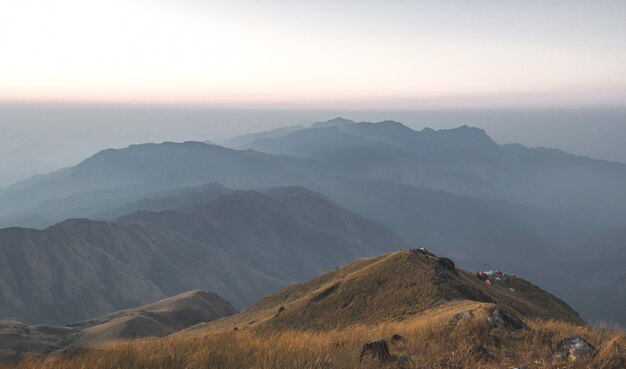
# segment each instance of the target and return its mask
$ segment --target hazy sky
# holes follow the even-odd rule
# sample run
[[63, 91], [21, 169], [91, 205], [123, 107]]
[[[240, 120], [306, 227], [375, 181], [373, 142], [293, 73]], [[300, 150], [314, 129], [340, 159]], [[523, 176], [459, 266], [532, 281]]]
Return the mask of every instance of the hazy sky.
[[220, 1], [202, 0], [0, 0], [0, 100], [15, 100], [199, 103], [234, 106], [267, 106], [400, 108], [413, 107], [578, 104], [620, 105], [626, 98], [626, 0], [460, 0], [456, 1], [362, 0], [271, 1], [255, 0]]

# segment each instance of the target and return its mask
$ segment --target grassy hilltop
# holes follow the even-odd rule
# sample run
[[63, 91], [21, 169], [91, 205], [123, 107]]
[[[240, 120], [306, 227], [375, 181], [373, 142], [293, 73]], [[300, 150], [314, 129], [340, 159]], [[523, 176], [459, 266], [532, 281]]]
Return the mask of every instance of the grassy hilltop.
[[[619, 330], [593, 329], [585, 325], [576, 312], [561, 300], [520, 278], [512, 277], [505, 283], [496, 282], [489, 286], [467, 271], [447, 268], [439, 263], [436, 256], [407, 251], [403, 251], [357, 261], [301, 284], [293, 285], [265, 298], [242, 312], [213, 322], [200, 324], [161, 339], [151, 338], [122, 343], [111, 342], [96, 349], [67, 350], [44, 358], [30, 357], [18, 365], [19, 369], [50, 368], [70, 369], [87, 368], [151, 369], [162, 368], [225, 368], [287, 369], [298, 368], [433, 368], [572, 368], [617, 369], [626, 367], [626, 335]], [[556, 358], [558, 343], [567, 336], [581, 336], [597, 350], [588, 357], [573, 352], [566, 358]], [[361, 349], [366, 342], [379, 339], [386, 340], [391, 357], [381, 361], [370, 355], [360, 360]]]

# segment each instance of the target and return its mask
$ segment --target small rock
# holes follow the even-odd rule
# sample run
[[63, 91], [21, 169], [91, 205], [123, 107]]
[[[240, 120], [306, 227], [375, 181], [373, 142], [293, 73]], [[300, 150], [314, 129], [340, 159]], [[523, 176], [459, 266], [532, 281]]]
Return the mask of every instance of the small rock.
[[440, 265], [449, 270], [455, 270], [455, 264], [451, 259], [443, 257], [439, 257], [437, 261]]
[[233, 329], [234, 331], [238, 331], [239, 329], [236, 325]]
[[562, 360], [566, 359], [575, 360], [579, 359], [592, 357], [596, 355], [597, 351], [590, 343], [580, 336], [570, 336], [565, 338], [558, 343], [556, 347], [556, 353], [554, 357]]
[[457, 313], [456, 313], [450, 321], [450, 324], [457, 325], [460, 321], [465, 320], [471, 320], [475, 317], [472, 311], [462, 311]]
[[396, 343], [404, 341], [404, 337], [398, 334], [394, 334], [391, 338], [391, 342], [394, 343]]
[[385, 340], [379, 339], [381, 340], [375, 340], [365, 343], [362, 349], [360, 356], [360, 360], [366, 357], [370, 357], [381, 362], [387, 362], [393, 359], [389, 351], [388, 345]]
[[520, 319], [508, 312], [500, 309], [494, 309], [491, 314], [490, 321], [496, 325], [502, 328], [514, 330], [527, 329], [527, 325]]

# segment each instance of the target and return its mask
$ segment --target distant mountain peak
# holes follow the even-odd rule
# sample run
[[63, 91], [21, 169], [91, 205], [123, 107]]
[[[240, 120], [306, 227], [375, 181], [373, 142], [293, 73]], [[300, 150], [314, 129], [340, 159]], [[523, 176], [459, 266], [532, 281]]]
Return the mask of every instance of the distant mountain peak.
[[257, 140], [266, 139], [272, 139], [288, 135], [289, 134], [300, 130], [306, 127], [299, 125], [294, 125], [292, 126], [282, 127], [276, 128], [266, 131], [254, 133], [250, 133], [236, 136], [225, 141], [220, 143], [224, 146], [232, 148], [240, 148]]
[[392, 120], [385, 120], [377, 123], [378, 124], [398, 125], [403, 125], [403, 126], [405, 125], [400, 122]]
[[448, 129], [441, 129], [434, 132], [441, 137], [446, 137], [446, 138], [460, 147], [469, 145], [474, 146], [478, 145], [482, 147], [497, 146], [497, 144], [483, 129], [466, 125], [463, 125], [456, 128]]
[[317, 128], [324, 127], [328, 127], [333, 126], [338, 127], [356, 123], [357, 122], [341, 117], [337, 117], [330, 120], [322, 122], [318, 122], [314, 123], [311, 127]]
[[450, 131], [469, 132], [479, 132], [486, 135], [485, 131], [483, 129], [471, 126], [469, 126], [466, 124], [465, 124], [458, 127], [449, 129]]

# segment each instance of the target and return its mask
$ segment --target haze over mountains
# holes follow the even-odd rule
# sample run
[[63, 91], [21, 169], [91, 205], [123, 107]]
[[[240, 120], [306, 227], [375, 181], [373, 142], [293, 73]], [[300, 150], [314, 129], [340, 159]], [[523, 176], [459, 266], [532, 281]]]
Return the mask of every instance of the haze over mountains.
[[[25, 180], [0, 190], [0, 216], [3, 226], [53, 226], [43, 231], [15, 228], [0, 230], [3, 259], [17, 270], [3, 274], [0, 289], [11, 303], [2, 305], [2, 314], [19, 314], [28, 320], [66, 322], [146, 303], [187, 290], [200, 288], [215, 291], [238, 306], [250, 305], [257, 298], [289, 283], [300, 281], [356, 258], [421, 244], [455, 259], [459, 264], [472, 269], [499, 269], [524, 275], [582, 309], [585, 318], [624, 322], [621, 307], [626, 308], [626, 300], [608, 289], [620, 283], [625, 257], [620, 237], [603, 237], [605, 231], [626, 226], [626, 165], [567, 154], [559, 150], [497, 144], [481, 129], [464, 126], [453, 129], [415, 131], [398, 122], [359, 123], [339, 118], [305, 127], [295, 127], [239, 137], [228, 141], [232, 148], [201, 142], [146, 144], [99, 152], [73, 167]], [[597, 256], [597, 268], [585, 267], [588, 248]], [[35, 274], [47, 272], [59, 279], [38, 287], [44, 278]], [[596, 296], [601, 303], [586, 304], [588, 296]], [[57, 296], [84, 304], [59, 302]], [[69, 219], [79, 216], [101, 220]], [[57, 272], [67, 268], [72, 272], [64, 275]], [[42, 307], [24, 311], [31, 304]]]
[[403, 242], [386, 229], [342, 208], [322, 196], [300, 188], [280, 188], [264, 193], [249, 191], [229, 191], [207, 203], [201, 202], [186, 209], [155, 212], [143, 211], [135, 212], [111, 222], [96, 221], [85, 219], [70, 219], [43, 230], [12, 228], [0, 230], [0, 273], [2, 301], [0, 316], [13, 316], [39, 323], [68, 323], [140, 305], [190, 290], [204, 288], [218, 293], [240, 307], [253, 303], [260, 297], [285, 285], [308, 278], [361, 256], [379, 253]]

